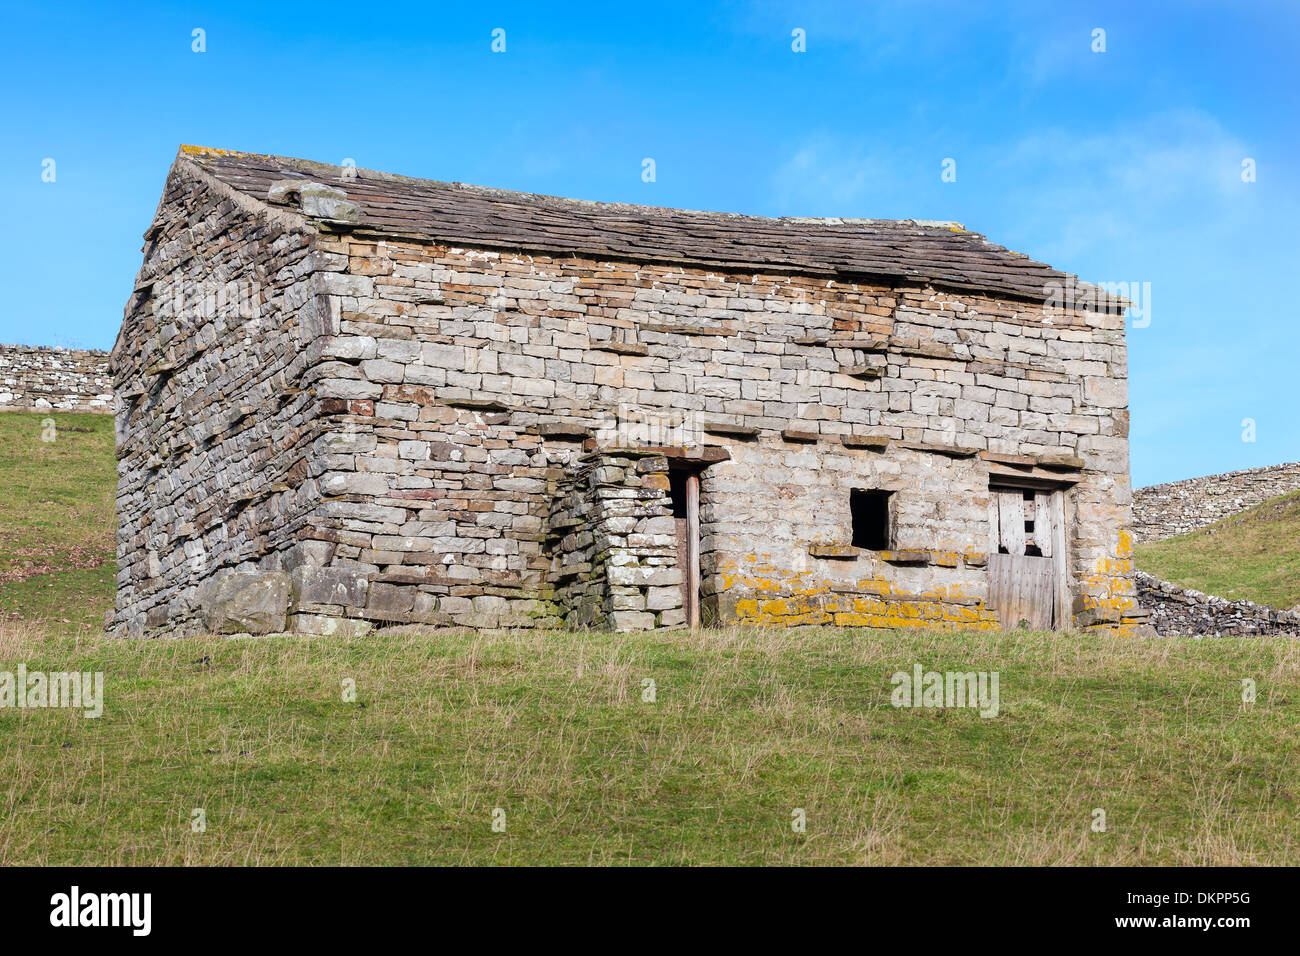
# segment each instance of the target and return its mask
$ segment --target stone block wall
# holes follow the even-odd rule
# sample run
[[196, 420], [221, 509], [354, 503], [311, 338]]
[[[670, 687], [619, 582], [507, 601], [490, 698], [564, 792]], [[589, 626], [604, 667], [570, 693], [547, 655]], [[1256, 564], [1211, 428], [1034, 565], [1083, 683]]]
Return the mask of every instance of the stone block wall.
[[[593, 582], [558, 578], [555, 563], [596, 564], [595, 541], [552, 534], [553, 501], [601, 467], [581, 460], [583, 439], [614, 447], [665, 445], [653, 435], [624, 440], [651, 419], [731, 454], [702, 472], [702, 551], [707, 613], [719, 620], [992, 626], [980, 556], [987, 550], [988, 456], [1085, 465], [1069, 494], [1072, 522], [1070, 561], [1078, 623], [1120, 626], [1134, 612], [1127, 523], [1127, 422], [1123, 325], [1118, 315], [1083, 312], [1048, 318], [1035, 306], [933, 290], [844, 285], [797, 275], [736, 275], [649, 263], [627, 264], [330, 235], [317, 242], [322, 285], [336, 302], [311, 377], [322, 403], [324, 453], [308, 464], [326, 497], [306, 534], [337, 545], [329, 563], [370, 580], [367, 606], [338, 609], [375, 621], [514, 626], [555, 619], [597, 621], [615, 610], [579, 593]], [[849, 490], [877, 484], [897, 489], [896, 554], [861, 554], [838, 560], [814, 556], [812, 547], [846, 540]], [[572, 519], [598, 523], [600, 516], [571, 511]]]
[[[705, 617], [740, 624], [908, 626], [996, 628], [997, 617], [984, 606], [988, 544], [988, 474], [986, 462], [971, 453], [922, 451], [900, 441], [864, 448], [833, 442], [754, 444], [732, 449], [733, 460], [709, 467], [701, 483], [702, 568]], [[873, 551], [851, 547], [851, 491], [856, 488], [890, 491], [893, 534], [888, 550]]]
[[103, 351], [10, 345], [0, 345], [0, 410], [91, 412], [107, 414], [113, 412], [113, 389], [108, 353]]
[[1133, 532], [1136, 541], [1152, 541], [1188, 533], [1255, 506], [1270, 498], [1300, 490], [1300, 463], [1288, 463], [1256, 469], [1243, 470], [1144, 487], [1133, 491]]

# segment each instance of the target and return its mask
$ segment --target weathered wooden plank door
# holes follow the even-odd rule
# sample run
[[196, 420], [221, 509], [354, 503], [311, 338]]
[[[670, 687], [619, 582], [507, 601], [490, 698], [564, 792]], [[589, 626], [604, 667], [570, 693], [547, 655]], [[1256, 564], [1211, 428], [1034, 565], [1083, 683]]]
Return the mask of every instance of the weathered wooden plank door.
[[1024, 555], [1026, 545], [1026, 536], [1023, 493], [1018, 490], [1000, 490], [996, 491], [999, 513], [999, 550], [1015, 555]]
[[994, 486], [990, 488], [989, 512], [990, 526], [990, 551], [988, 559], [989, 603], [997, 612], [1003, 628], [1019, 627], [1023, 621], [1036, 630], [1065, 627], [1068, 596], [1066, 573], [1063, 492], [1059, 489], [1032, 489]]
[[989, 602], [997, 611], [1002, 628], [1015, 628], [1024, 625], [1035, 630], [1050, 630], [1053, 624], [1054, 596], [1054, 566], [1051, 557], [1046, 557], [997, 553], [988, 556]]
[[674, 472], [671, 477], [673, 496], [678, 565], [682, 570], [682, 596], [687, 625], [692, 628], [700, 627], [699, 483], [698, 472]]
[[687, 480], [687, 548], [685, 574], [687, 592], [685, 606], [688, 626], [693, 629], [700, 627], [700, 590], [701, 586], [699, 493], [700, 481], [698, 473], [691, 473]]

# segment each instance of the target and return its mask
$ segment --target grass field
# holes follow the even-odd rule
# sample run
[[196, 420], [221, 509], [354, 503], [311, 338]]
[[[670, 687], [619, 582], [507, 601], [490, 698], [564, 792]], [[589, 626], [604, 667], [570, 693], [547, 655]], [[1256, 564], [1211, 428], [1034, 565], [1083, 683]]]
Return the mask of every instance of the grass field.
[[[63, 415], [55, 442], [40, 443], [40, 416], [0, 414], [0, 478], [11, 493], [0, 504], [0, 670], [103, 672], [104, 712], [94, 719], [74, 710], [0, 708], [0, 865], [72, 864], [689, 863], [1075, 864], [1300, 863], [1300, 765], [1294, 757], [1300, 719], [1300, 644], [1281, 639], [1145, 640], [1066, 634], [727, 630], [643, 635], [517, 633], [107, 641], [99, 630], [111, 597], [112, 451], [108, 418]], [[987, 720], [971, 709], [894, 708], [890, 675], [919, 663], [928, 670], [998, 671], [1001, 712]], [[1243, 702], [1242, 679], [1256, 681], [1257, 699]], [[807, 817], [804, 833], [791, 827], [796, 809]], [[496, 810], [504, 812], [505, 832], [492, 830]]]
[[114, 517], [116, 478], [112, 416], [89, 414], [0, 412], [0, 621], [48, 620], [90, 632], [102, 627], [104, 612], [111, 607], [115, 556]]
[[1300, 605], [1300, 491], [1267, 501], [1249, 510], [1224, 519], [1208, 527], [1186, 535], [1135, 546], [1135, 561], [1142, 569], [1177, 584], [1233, 600], [1244, 599], [1283, 609]]
[[[1011, 632], [1001, 634], [705, 632], [689, 635], [528, 634], [397, 636], [351, 640], [291, 637], [113, 642], [18, 631], [4, 632], [0, 662], [24, 661], [29, 670], [100, 670], [105, 676], [105, 713], [95, 720], [67, 710], [0, 710], [0, 772], [8, 786], [0, 811], [0, 864], [755, 863], [1283, 864], [1300, 862], [1300, 766], [1295, 759], [1295, 730], [1300, 721], [1300, 646], [1283, 640], [1151, 641]], [[987, 720], [973, 710], [893, 708], [889, 675], [917, 663], [936, 670], [998, 670], [1001, 713]], [[1257, 680], [1258, 699], [1242, 704], [1241, 678]], [[792, 831], [792, 811], [806, 811], [806, 833]], [[191, 832], [195, 809], [206, 814], [206, 833]], [[1095, 808], [1106, 813], [1106, 832], [1091, 831]], [[505, 812], [506, 832], [491, 830], [496, 808]], [[645, 680], [655, 681], [654, 703], [642, 700]], [[344, 700], [345, 680], [355, 681], [356, 701]]]

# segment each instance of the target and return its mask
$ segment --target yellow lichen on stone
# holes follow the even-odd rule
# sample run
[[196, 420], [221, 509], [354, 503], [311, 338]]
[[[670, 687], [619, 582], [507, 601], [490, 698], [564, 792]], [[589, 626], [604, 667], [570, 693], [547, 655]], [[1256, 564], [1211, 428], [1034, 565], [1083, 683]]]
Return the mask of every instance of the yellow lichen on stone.
[[1124, 529], [1118, 533], [1114, 557], [1099, 557], [1089, 573], [1083, 576], [1082, 606], [1084, 610], [1096, 612], [1105, 617], [1093, 627], [1097, 630], [1122, 636], [1131, 635], [1139, 624], [1132, 621], [1124, 622], [1125, 614], [1139, 609], [1132, 586], [1133, 564], [1132, 558], [1133, 548], [1131, 535]]
[[251, 154], [235, 150], [226, 149], [185, 144], [180, 145], [180, 151], [191, 157], [218, 156], [253, 156], [258, 154]]
[[850, 586], [855, 590], [846, 590], [844, 585], [834, 588], [813, 576], [814, 572], [773, 569], [765, 555], [746, 557], [744, 570], [730, 562], [718, 570], [724, 591], [742, 592], [730, 605], [736, 623], [760, 626], [831, 623], [840, 626], [881, 628], [924, 627], [947, 630], [958, 629], [994, 630], [1000, 627], [995, 614], [979, 599], [972, 604], [959, 586], [938, 589], [925, 595], [902, 592], [894, 583], [880, 576], [864, 577]]

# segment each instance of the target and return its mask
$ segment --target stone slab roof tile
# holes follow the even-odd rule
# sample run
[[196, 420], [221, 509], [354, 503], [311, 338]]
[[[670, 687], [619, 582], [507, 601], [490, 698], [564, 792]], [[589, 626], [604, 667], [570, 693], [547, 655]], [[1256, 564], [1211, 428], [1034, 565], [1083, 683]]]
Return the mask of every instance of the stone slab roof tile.
[[[678, 262], [732, 270], [778, 270], [854, 280], [876, 278], [1043, 302], [1050, 287], [1095, 290], [1072, 276], [993, 243], [955, 223], [907, 220], [776, 218], [569, 199], [412, 178], [291, 158], [183, 145], [177, 159], [194, 162], [227, 186], [266, 203], [271, 185], [289, 179], [319, 182], [345, 190], [349, 201], [359, 205], [360, 216], [349, 228], [487, 248], [611, 257], [636, 261]], [[1101, 291], [1099, 299], [1114, 308], [1124, 302]]]

